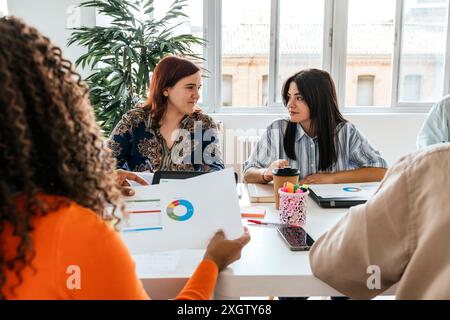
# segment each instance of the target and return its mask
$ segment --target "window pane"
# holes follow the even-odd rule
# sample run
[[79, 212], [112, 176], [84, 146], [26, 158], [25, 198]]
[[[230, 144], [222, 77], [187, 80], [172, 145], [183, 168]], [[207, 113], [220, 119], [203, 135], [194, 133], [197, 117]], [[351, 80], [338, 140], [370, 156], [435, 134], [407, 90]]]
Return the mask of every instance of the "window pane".
[[281, 86], [286, 79], [302, 69], [322, 67], [323, 45], [324, 0], [282, 0], [280, 3], [280, 56], [278, 70], [277, 85], [275, 91], [277, 102], [281, 102]]
[[[186, 6], [181, 11], [188, 16], [186, 17], [181, 16], [171, 20], [172, 22], [166, 28], [170, 28], [178, 24], [180, 24], [173, 29], [173, 35], [189, 34], [200, 38], [204, 38], [203, 29], [203, 1], [197, 0], [185, 0]], [[166, 14], [173, 2], [174, 1], [160, 0], [154, 0], [154, 10], [153, 14], [156, 19], [162, 19]], [[203, 46], [199, 45], [196, 45], [191, 47], [195, 54], [202, 58], [204, 57], [203, 50]], [[202, 59], [186, 58], [193, 62], [201, 68], [205, 67]], [[203, 89], [201, 94], [198, 104], [202, 107], [203, 103]], [[203, 82], [207, 81], [206, 76], [210, 76], [204, 72], [203, 75]], [[205, 88], [204, 84], [201, 88]]]
[[448, 0], [405, 0], [404, 5], [402, 33], [401, 55], [399, 81], [399, 102], [433, 102], [443, 95], [444, 63], [445, 58], [448, 6]]
[[394, 45], [394, 27], [395, 9], [396, 1], [390, 0], [349, 0], [349, 16], [348, 23], [346, 77], [345, 106], [349, 107], [356, 106], [362, 106], [368, 99], [357, 99], [365, 95], [358, 90], [367, 90], [367, 86], [363, 85], [359, 86], [358, 81], [359, 77], [366, 75], [373, 75], [374, 79], [372, 91], [372, 106], [389, 106], [391, 101], [392, 65], [392, 61]]
[[[232, 106], [248, 107], [263, 106], [263, 90], [267, 90], [267, 87], [263, 86], [263, 75], [267, 75], [269, 70], [270, 20], [270, 0], [227, 0], [222, 2], [222, 74], [233, 74], [233, 97]], [[224, 95], [222, 98], [222, 105], [225, 106]]]

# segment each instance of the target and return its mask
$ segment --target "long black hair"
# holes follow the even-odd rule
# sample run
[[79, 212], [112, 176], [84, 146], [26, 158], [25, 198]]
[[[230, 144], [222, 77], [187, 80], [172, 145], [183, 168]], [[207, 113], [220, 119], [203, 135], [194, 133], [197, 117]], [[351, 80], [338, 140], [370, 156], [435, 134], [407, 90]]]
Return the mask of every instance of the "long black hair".
[[[319, 146], [319, 171], [325, 171], [336, 162], [338, 157], [336, 127], [341, 123], [346, 122], [338, 108], [338, 103], [336, 91], [334, 83], [328, 72], [316, 69], [307, 69], [299, 72], [287, 79], [282, 88], [282, 98], [286, 107], [288, 104], [288, 94], [290, 83], [295, 82], [299, 92], [303, 97], [310, 110], [311, 130], [317, 137]], [[284, 149], [289, 158], [296, 160], [295, 149], [295, 143], [297, 123], [289, 122], [284, 137]]]

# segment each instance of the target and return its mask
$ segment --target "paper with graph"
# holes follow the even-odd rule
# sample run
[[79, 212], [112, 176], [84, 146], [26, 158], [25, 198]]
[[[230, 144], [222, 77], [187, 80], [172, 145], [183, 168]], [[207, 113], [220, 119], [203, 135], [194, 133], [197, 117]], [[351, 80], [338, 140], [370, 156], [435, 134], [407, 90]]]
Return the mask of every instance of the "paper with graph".
[[240, 215], [240, 210], [233, 171], [229, 169], [203, 175], [193, 178], [165, 184], [135, 187], [135, 196], [127, 198], [126, 206], [129, 218], [121, 222], [121, 234], [126, 243], [130, 244], [129, 248], [137, 248], [142, 252], [184, 249], [204, 249], [215, 232], [219, 229], [223, 229], [228, 238], [235, 238], [240, 236], [243, 231]]

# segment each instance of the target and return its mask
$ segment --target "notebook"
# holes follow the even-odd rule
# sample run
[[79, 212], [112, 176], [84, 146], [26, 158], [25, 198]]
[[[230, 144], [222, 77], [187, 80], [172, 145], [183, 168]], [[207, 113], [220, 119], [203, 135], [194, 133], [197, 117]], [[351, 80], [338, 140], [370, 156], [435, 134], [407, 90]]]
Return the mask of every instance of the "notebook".
[[271, 203], [275, 202], [274, 195], [274, 188], [273, 184], [247, 184], [247, 188], [250, 201], [250, 202], [255, 203]]

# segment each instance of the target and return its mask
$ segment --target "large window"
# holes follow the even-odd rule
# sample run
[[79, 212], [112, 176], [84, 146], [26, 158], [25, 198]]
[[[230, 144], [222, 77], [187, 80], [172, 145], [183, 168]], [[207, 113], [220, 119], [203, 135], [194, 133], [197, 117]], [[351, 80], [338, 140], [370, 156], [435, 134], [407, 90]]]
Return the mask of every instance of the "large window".
[[[335, 82], [340, 105], [343, 111], [360, 112], [426, 112], [436, 100], [450, 92], [450, 38], [448, 21], [450, 0], [188, 0], [184, 11], [188, 17], [184, 18], [174, 32], [187, 33], [206, 38], [207, 46], [194, 48], [205, 60], [195, 61], [206, 69], [202, 97], [210, 112], [281, 112], [283, 108], [280, 93], [282, 84], [288, 77], [305, 68], [319, 68], [329, 71]], [[166, 12], [172, 2], [164, 0], [154, 0], [155, 9], [154, 13], [157, 17]]]
[[[226, 0], [203, 0], [206, 5], [205, 18], [208, 37], [210, 57], [219, 56], [215, 61], [206, 63], [214, 72], [209, 80], [212, 84], [208, 95], [213, 111], [236, 112], [247, 112], [251, 109], [257, 112], [280, 112], [282, 108], [280, 93], [283, 82], [292, 74], [306, 68], [321, 68], [330, 72], [335, 82], [342, 111], [363, 112], [394, 112], [425, 111], [438, 99], [449, 92], [450, 76], [449, 36], [448, 17], [449, 0]], [[230, 104], [228, 84], [222, 82], [230, 80], [222, 75], [233, 75], [233, 96]], [[213, 50], [220, 48], [219, 53]]]

